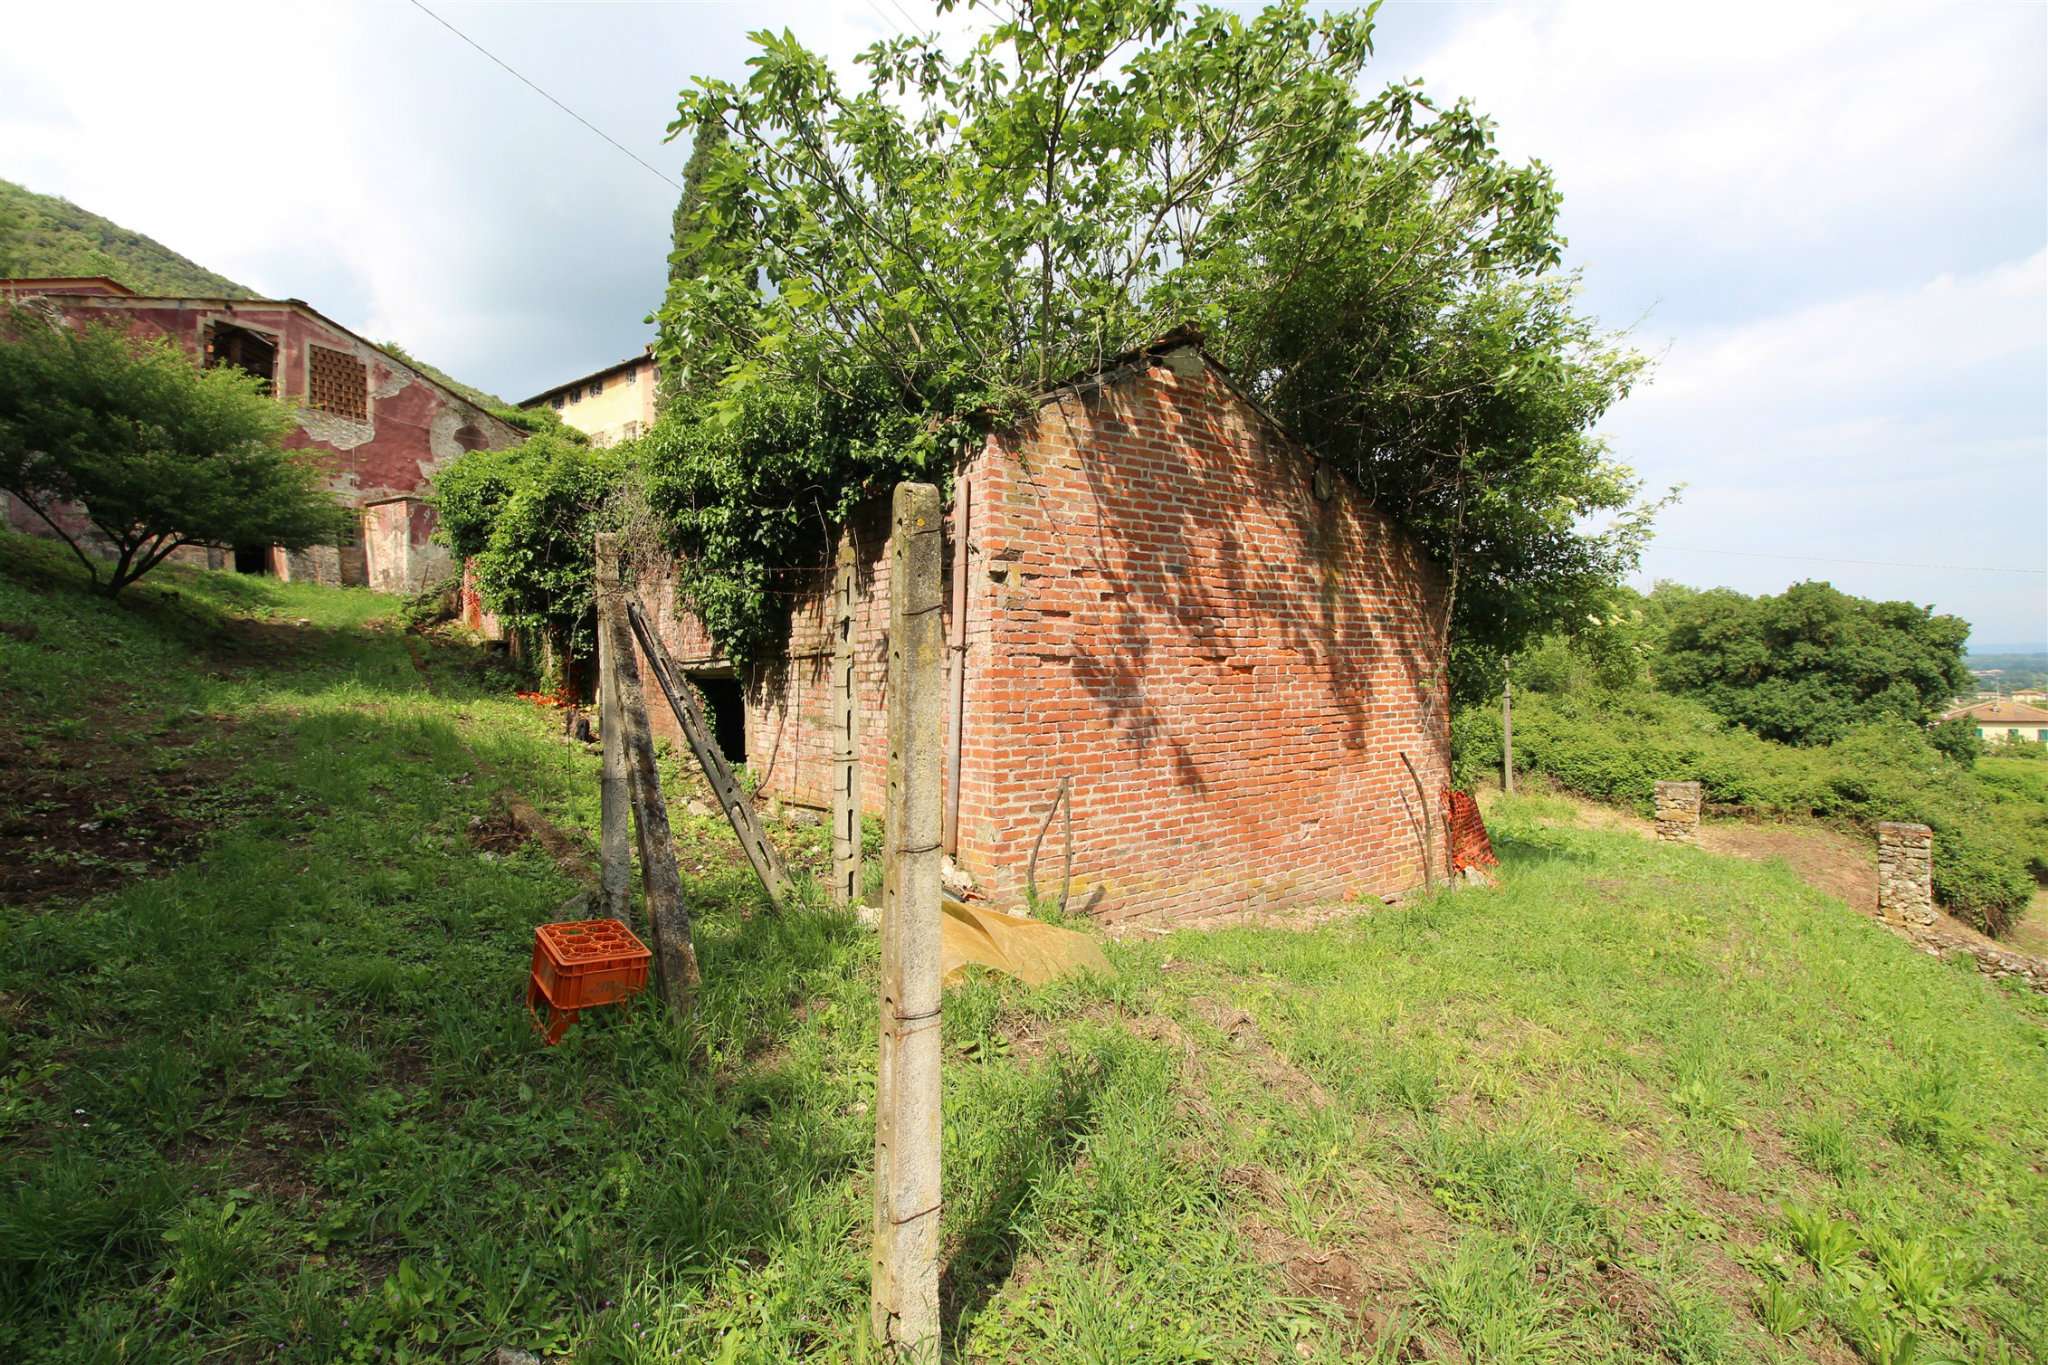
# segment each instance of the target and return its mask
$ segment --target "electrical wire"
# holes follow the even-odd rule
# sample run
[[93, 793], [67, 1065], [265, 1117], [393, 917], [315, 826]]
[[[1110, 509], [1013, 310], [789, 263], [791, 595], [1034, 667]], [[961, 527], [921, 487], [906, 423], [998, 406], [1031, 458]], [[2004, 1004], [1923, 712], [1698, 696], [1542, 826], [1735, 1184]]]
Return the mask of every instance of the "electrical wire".
[[512, 67], [427, 6], [420, 0], [409, 0], [415, 7], [505, 71], [526, 85], [589, 130], [678, 191], [683, 188], [680, 184], [609, 135], [536, 83]]

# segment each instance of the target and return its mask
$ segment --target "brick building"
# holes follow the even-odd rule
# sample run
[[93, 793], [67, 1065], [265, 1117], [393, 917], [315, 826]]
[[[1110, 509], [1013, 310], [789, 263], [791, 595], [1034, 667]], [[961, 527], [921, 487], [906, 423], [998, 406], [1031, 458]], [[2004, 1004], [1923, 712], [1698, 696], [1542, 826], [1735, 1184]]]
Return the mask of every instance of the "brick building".
[[[1188, 918], [1398, 892], [1422, 881], [1426, 849], [1444, 870], [1441, 800], [1450, 765], [1442, 581], [1417, 544], [1251, 405], [1189, 335], [1175, 335], [1116, 360], [1101, 374], [1043, 397], [1034, 416], [992, 438], [959, 472], [949, 526], [948, 638], [960, 705], [948, 718], [947, 849], [998, 903], [1018, 902], [1031, 843], [1062, 776], [1073, 780], [1076, 906], [1102, 917]], [[700, 681], [730, 757], [744, 756], [765, 794], [798, 804], [830, 805], [830, 572], [799, 579], [786, 658], [736, 679], [661, 572], [642, 571], [638, 593], [681, 668]], [[857, 549], [860, 597], [855, 628], [865, 808], [880, 813], [886, 773], [887, 508], [879, 505], [846, 529]], [[1061, 835], [1055, 829], [1039, 862], [1040, 888], [1058, 885]]]
[[[221, 567], [406, 593], [445, 576], [454, 567], [446, 549], [430, 541], [435, 516], [426, 496], [433, 471], [465, 450], [515, 445], [525, 434], [387, 351], [328, 319], [301, 301], [141, 297], [109, 278], [0, 279], [0, 301], [50, 310], [70, 323], [103, 323], [173, 340], [203, 366], [231, 364], [263, 379], [275, 394], [293, 401], [298, 424], [283, 442], [288, 448], [314, 450], [337, 492], [361, 511], [360, 531], [342, 544], [288, 553], [274, 546], [186, 547], [178, 556]], [[46, 535], [42, 519], [12, 497], [2, 496], [7, 524], [17, 530]], [[86, 525], [78, 508], [56, 510], [73, 533]]]

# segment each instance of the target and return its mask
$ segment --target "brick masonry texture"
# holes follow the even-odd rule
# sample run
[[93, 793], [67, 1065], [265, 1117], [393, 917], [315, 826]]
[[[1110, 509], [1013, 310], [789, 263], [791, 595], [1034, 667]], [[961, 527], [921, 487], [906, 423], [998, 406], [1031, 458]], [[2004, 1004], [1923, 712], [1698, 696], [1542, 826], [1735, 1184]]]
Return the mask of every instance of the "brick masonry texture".
[[1657, 836], [1660, 840], [1691, 843], [1697, 841], [1702, 802], [1702, 786], [1697, 781], [1657, 781], [1654, 788]]
[[1932, 832], [1927, 825], [1886, 821], [1877, 826], [1879, 873], [1878, 912], [1881, 919], [1908, 925], [1930, 925], [1936, 921], [1931, 882]]
[[1452, 871], [1461, 873], [1471, 869], [1483, 871], [1499, 865], [1475, 797], [1468, 793], [1447, 789], [1443, 795], [1445, 823], [1449, 831]]
[[[1032, 836], [1063, 775], [1074, 783], [1074, 905], [1103, 918], [1193, 918], [1400, 892], [1422, 882], [1426, 846], [1443, 874], [1449, 851], [1440, 802], [1449, 777], [1448, 695], [1441, 645], [1445, 586], [1415, 543], [1263, 419], [1196, 350], [1140, 358], [1099, 384], [1061, 391], [967, 462], [964, 687], [957, 861], [999, 905], [1019, 903]], [[785, 584], [796, 595], [787, 658], [747, 677], [749, 764], [766, 795], [817, 807], [830, 805], [830, 568]], [[878, 504], [847, 528], [857, 548], [860, 603], [855, 627], [865, 806], [878, 814], [886, 777], [886, 508]], [[703, 629], [675, 600], [672, 565], [646, 564], [636, 589], [684, 670], [720, 667]], [[1058, 886], [1058, 833], [1039, 862], [1041, 890]], [[949, 555], [960, 551], [958, 498], [949, 521]]]

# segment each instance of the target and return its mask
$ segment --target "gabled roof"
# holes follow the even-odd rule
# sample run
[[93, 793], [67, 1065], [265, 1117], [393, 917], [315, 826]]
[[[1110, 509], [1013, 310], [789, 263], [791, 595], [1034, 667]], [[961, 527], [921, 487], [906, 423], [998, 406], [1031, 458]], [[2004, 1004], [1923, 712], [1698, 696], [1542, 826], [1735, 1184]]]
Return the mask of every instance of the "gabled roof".
[[[21, 292], [88, 305], [167, 305], [217, 308], [227, 311], [270, 308], [296, 310], [383, 356], [393, 366], [517, 436], [523, 433], [473, 400], [466, 397], [425, 373], [419, 366], [332, 319], [301, 299], [250, 299], [203, 296], [142, 296], [104, 277], [57, 277], [46, 279], [0, 279], [0, 292]], [[54, 287], [84, 283], [91, 279], [113, 285], [117, 295], [91, 289]]]
[[108, 276], [83, 276], [79, 277], [16, 277], [0, 279], [0, 292], [31, 292], [39, 294], [90, 294], [135, 297], [136, 291]]
[[589, 373], [553, 386], [529, 398], [520, 401], [515, 405], [522, 408], [538, 406], [557, 393], [583, 385], [591, 380], [611, 375], [650, 361], [651, 357], [651, 345], [639, 354]]
[[2000, 699], [1957, 708], [1944, 714], [1943, 720], [1965, 717], [1988, 724], [2031, 724], [2048, 725], [2048, 711], [2025, 703]]

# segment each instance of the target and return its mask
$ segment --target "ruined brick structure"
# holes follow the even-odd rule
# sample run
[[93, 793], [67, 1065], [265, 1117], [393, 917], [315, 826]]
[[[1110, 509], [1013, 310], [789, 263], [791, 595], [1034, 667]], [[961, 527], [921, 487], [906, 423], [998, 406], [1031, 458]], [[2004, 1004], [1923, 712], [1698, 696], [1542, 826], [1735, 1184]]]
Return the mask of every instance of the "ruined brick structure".
[[[383, 591], [408, 592], [448, 575], [454, 566], [446, 549], [430, 542], [435, 517], [425, 498], [433, 471], [467, 450], [515, 445], [525, 434], [299, 301], [138, 297], [111, 279], [0, 280], [0, 300], [52, 312], [66, 322], [107, 324], [174, 341], [200, 365], [230, 364], [259, 376], [280, 396], [294, 401], [298, 425], [285, 439], [286, 447], [313, 451], [338, 494], [363, 511], [360, 533], [341, 544], [288, 553], [274, 546], [187, 547], [178, 557], [213, 567], [230, 567], [334, 584], [364, 584]], [[40, 516], [7, 496], [4, 519], [15, 530], [48, 535]], [[88, 528], [80, 509], [59, 508], [57, 517], [74, 535]]]
[[1886, 821], [1877, 826], [1879, 870], [1878, 909], [1880, 919], [1906, 925], [1930, 925], [1936, 921], [1931, 882], [1932, 830], [1924, 824]]
[[[1050, 393], [1024, 422], [995, 436], [959, 473], [948, 529], [952, 573], [945, 618], [960, 710], [949, 718], [948, 848], [998, 904], [1020, 901], [1029, 845], [1062, 777], [1072, 779], [1075, 850], [1073, 905], [1103, 917], [1188, 918], [1398, 892], [1421, 882], [1428, 848], [1441, 875], [1448, 855], [1439, 798], [1448, 781], [1448, 696], [1443, 654], [1445, 586], [1416, 543], [1249, 404], [1189, 337], [1174, 337], [1120, 359], [1097, 378]], [[810, 806], [830, 805], [830, 569], [790, 579], [796, 598], [786, 658], [744, 679], [745, 756], [765, 795]], [[848, 528], [859, 561], [856, 676], [862, 706], [863, 804], [878, 814], [885, 783], [886, 509], [878, 505]], [[737, 696], [699, 624], [677, 604], [671, 575], [651, 565], [637, 588], [682, 669]], [[1041, 887], [1058, 885], [1058, 834], [1038, 866]]]
[[1654, 796], [1657, 836], [1659, 840], [1692, 843], [1697, 842], [1702, 806], [1702, 785], [1696, 781], [1657, 781], [1654, 787]]

